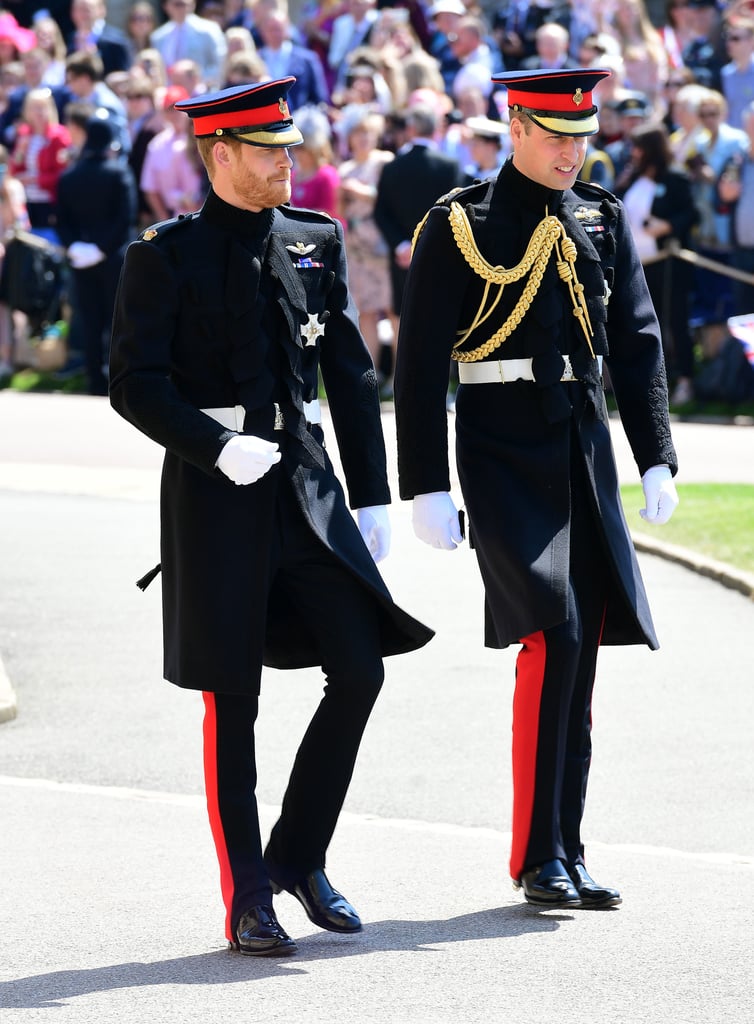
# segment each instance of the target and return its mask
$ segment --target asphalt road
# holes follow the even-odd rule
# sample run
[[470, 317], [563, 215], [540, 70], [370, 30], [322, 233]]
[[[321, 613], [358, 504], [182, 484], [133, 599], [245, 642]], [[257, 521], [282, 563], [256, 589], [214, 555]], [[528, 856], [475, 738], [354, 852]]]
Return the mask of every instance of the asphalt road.
[[[0, 405], [0, 657], [18, 702], [18, 716], [0, 726], [0, 1002], [4, 1021], [109, 1022], [223, 1022], [229, 1020], [316, 1022], [576, 1024], [711, 1024], [750, 1021], [754, 1015], [751, 906], [754, 898], [753, 601], [657, 556], [640, 556], [663, 649], [603, 649], [594, 708], [594, 759], [585, 827], [589, 865], [596, 877], [621, 888], [625, 903], [611, 912], [540, 912], [523, 904], [507, 878], [510, 814], [510, 708], [515, 651], [491, 652], [481, 646], [481, 589], [471, 551], [433, 552], [413, 540], [408, 504], [392, 506], [393, 549], [383, 571], [396, 599], [438, 631], [424, 651], [389, 660], [386, 684], [367, 732], [348, 802], [331, 849], [327, 872], [359, 908], [367, 927], [358, 937], [336, 936], [316, 930], [290, 896], [276, 898], [277, 914], [300, 945], [297, 956], [282, 962], [235, 957], [224, 950], [218, 875], [201, 793], [201, 700], [160, 680], [159, 583], [142, 595], [133, 581], [157, 560], [157, 492], [160, 452], [95, 398], [1, 394]], [[263, 828], [272, 824], [296, 745], [322, 690], [319, 672], [266, 675], [258, 733]], [[678, 424], [675, 433], [684, 480], [754, 481], [754, 429]], [[632, 480], [634, 471], [619, 429], [615, 435], [621, 475]], [[392, 419], [386, 410], [387, 447], [392, 454]]]

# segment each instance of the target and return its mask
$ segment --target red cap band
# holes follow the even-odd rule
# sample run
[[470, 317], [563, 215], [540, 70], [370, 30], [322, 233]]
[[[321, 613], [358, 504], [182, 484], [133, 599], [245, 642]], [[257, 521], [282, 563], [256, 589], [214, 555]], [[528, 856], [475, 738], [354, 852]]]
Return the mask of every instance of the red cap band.
[[507, 102], [509, 106], [519, 105], [534, 110], [542, 110], [568, 113], [587, 112], [593, 105], [591, 90], [587, 92], [577, 89], [571, 93], [547, 93], [522, 91], [512, 87], [508, 89]]
[[210, 113], [205, 116], [193, 116], [194, 131], [196, 136], [206, 136], [215, 134], [219, 130], [230, 128], [258, 128], [292, 119], [286, 100], [282, 100], [264, 107], [254, 108], [231, 112]]

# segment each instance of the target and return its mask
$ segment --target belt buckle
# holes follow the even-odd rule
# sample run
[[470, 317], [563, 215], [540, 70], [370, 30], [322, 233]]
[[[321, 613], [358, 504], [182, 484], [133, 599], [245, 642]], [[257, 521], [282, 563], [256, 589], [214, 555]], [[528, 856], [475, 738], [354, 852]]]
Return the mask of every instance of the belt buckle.
[[564, 361], [564, 370], [560, 380], [565, 382], [578, 380], [577, 379], [574, 373], [570, 357], [568, 354], [561, 354]]
[[283, 413], [278, 402], [273, 403], [275, 412], [273, 428], [274, 431], [281, 431], [285, 427]]

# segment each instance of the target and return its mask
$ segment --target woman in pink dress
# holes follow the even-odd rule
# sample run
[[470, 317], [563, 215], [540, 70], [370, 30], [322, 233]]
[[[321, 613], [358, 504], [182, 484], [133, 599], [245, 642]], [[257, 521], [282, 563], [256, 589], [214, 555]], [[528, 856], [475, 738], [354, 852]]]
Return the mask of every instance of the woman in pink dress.
[[326, 213], [333, 217], [337, 216], [337, 200], [340, 181], [338, 170], [334, 164], [330, 126], [326, 115], [316, 108], [303, 108], [296, 112], [296, 121], [305, 141], [290, 151], [293, 162], [291, 206], [311, 209]]

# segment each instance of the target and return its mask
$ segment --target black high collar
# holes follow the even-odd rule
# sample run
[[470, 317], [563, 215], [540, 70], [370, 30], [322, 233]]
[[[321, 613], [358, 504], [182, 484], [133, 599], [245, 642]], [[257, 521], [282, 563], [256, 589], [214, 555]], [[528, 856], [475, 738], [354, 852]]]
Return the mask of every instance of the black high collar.
[[271, 226], [274, 214], [273, 208], [265, 209], [257, 213], [240, 208], [228, 203], [222, 199], [210, 188], [202, 209], [202, 215], [211, 223], [242, 238], [249, 239], [255, 239], [260, 238], [267, 234]]
[[518, 206], [523, 206], [543, 216], [547, 213], [554, 214], [560, 206], [564, 194], [563, 190], [554, 190], [536, 182], [519, 171], [513, 163], [513, 158], [509, 157], [498, 175], [496, 193], [508, 203]]

